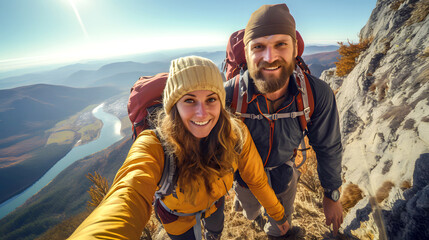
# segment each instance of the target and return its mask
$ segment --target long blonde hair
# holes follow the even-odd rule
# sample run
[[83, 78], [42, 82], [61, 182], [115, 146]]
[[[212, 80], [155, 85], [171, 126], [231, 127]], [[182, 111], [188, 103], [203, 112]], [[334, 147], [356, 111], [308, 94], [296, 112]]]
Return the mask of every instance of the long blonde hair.
[[208, 136], [202, 139], [197, 139], [187, 130], [182, 121], [175, 104], [168, 115], [163, 111], [158, 114], [157, 123], [157, 129], [159, 134], [168, 154], [173, 154], [176, 158], [176, 164], [178, 172], [178, 176], [177, 183], [181, 191], [185, 194], [187, 202], [194, 203], [195, 197], [200, 185], [204, 183], [209, 195], [212, 190], [211, 183], [215, 179], [223, 176], [233, 171], [233, 163], [237, 161], [242, 149], [244, 136], [244, 131], [239, 126], [239, 120], [222, 107], [218, 121]]

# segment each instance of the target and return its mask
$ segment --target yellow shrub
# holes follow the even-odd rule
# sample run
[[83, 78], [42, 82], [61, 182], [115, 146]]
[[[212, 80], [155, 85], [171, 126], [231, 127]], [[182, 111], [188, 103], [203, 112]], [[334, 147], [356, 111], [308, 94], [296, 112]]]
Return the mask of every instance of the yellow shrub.
[[354, 44], [349, 41], [347, 45], [342, 42], [337, 42], [340, 46], [338, 51], [340, 55], [339, 59], [338, 57], [338, 62], [335, 62], [336, 66], [336, 75], [341, 77], [346, 75], [352, 71], [356, 64], [356, 59], [360, 54], [362, 52], [367, 49], [372, 41], [372, 38], [367, 38], [369, 39], [361, 40], [359, 44]]

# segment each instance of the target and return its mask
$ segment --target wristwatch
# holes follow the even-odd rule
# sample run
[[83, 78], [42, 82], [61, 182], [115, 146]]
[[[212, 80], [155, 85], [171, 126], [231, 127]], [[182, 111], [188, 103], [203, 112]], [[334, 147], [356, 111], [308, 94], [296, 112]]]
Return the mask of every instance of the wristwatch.
[[340, 196], [340, 191], [337, 189], [333, 190], [329, 189], [324, 189], [324, 195], [330, 199], [336, 202], [337, 201], [339, 200]]

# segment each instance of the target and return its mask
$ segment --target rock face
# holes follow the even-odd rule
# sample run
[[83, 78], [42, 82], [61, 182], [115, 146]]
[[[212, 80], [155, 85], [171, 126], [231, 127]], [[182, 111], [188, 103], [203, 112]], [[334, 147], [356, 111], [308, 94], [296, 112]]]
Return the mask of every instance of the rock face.
[[420, 158], [416, 162], [416, 164], [413, 178], [414, 186], [404, 192], [404, 200], [401, 199], [395, 202], [391, 210], [383, 211], [384, 222], [385, 222], [387, 234], [391, 239], [429, 239], [429, 231], [428, 227], [429, 221], [428, 217], [429, 209], [429, 154], [422, 154]]
[[[360, 39], [373, 39], [368, 49], [361, 53], [353, 70], [345, 77], [340, 78], [335, 76], [335, 68], [323, 72], [321, 77], [337, 92], [337, 102], [339, 109], [344, 149], [343, 166], [344, 185], [351, 183], [359, 185], [365, 196], [346, 217], [342, 227], [350, 233], [352, 222], [356, 223], [358, 210], [368, 209], [368, 203], [373, 215], [360, 221], [360, 233], [353, 233], [363, 239], [365, 234], [376, 235], [381, 239], [387, 234], [390, 239], [421, 239], [405, 237], [418, 228], [407, 228], [414, 224], [406, 220], [412, 219], [412, 208], [420, 209], [414, 211], [424, 211], [423, 226], [429, 226], [428, 191], [428, 181], [419, 184], [420, 193], [415, 192], [410, 196], [403, 192], [411, 185], [415, 188], [417, 183], [415, 175], [416, 161], [422, 154], [429, 153], [429, 19], [429, 0], [378, 0], [369, 20], [360, 33]], [[390, 181], [393, 186], [388, 192], [388, 197], [372, 204], [371, 200], [382, 190], [382, 184]], [[382, 221], [375, 216], [376, 209], [382, 210], [385, 217], [385, 227], [379, 224], [369, 227], [371, 221], [378, 223]], [[393, 216], [404, 209], [409, 217], [398, 220], [388, 217]], [[421, 172], [427, 181], [429, 172], [426, 170]], [[426, 155], [426, 164], [419, 164], [420, 168], [428, 168]], [[397, 227], [399, 221], [407, 226]]]

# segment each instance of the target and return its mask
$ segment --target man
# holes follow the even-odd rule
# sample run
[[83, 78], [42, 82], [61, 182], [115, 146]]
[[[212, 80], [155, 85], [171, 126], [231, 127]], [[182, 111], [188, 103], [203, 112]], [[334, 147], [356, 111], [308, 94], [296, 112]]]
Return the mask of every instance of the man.
[[[248, 68], [240, 77], [247, 95], [247, 113], [258, 115], [277, 113], [297, 112], [296, 98], [299, 92], [294, 74], [297, 49], [295, 22], [285, 3], [276, 5], [264, 5], [252, 14], [245, 29], [244, 40], [246, 57]], [[267, 172], [268, 177], [276, 194], [283, 206], [288, 217], [289, 230], [283, 237], [274, 219], [268, 218], [267, 224], [263, 220], [259, 203], [251, 193], [237, 172], [235, 188], [237, 200], [243, 209], [243, 213], [248, 219], [257, 221], [268, 235], [269, 239], [282, 239], [299, 231], [298, 227], [292, 228], [291, 221], [299, 174], [293, 162], [294, 151], [299, 145], [304, 136], [298, 118], [281, 118], [273, 120], [263, 117], [259, 119], [244, 119], [251, 133]], [[315, 106], [308, 128], [308, 138], [317, 155], [319, 177], [322, 186], [325, 190], [323, 205], [327, 225], [333, 225], [334, 236], [342, 222], [342, 206], [339, 200], [339, 189], [342, 183], [341, 178], [341, 167], [342, 149], [338, 114], [334, 94], [327, 84], [313, 76], [307, 74], [314, 97]], [[224, 84], [227, 92], [227, 99], [232, 99], [234, 84], [234, 78]]]

